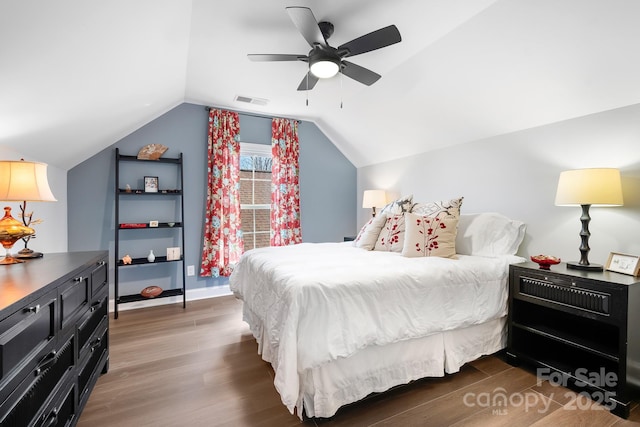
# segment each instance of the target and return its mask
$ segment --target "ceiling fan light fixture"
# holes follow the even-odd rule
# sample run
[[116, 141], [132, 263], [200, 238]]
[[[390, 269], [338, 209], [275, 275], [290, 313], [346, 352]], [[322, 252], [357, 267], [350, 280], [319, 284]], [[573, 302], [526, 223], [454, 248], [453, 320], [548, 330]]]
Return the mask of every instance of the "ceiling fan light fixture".
[[310, 70], [312, 74], [319, 78], [330, 78], [336, 75], [340, 68], [339, 61], [332, 59], [321, 59], [310, 64]]

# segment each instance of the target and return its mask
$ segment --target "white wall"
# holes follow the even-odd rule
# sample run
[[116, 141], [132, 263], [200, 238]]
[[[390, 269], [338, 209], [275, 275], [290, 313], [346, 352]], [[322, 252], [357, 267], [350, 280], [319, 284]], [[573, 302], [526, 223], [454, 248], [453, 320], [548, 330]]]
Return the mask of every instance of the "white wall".
[[[33, 212], [33, 219], [41, 219], [42, 223], [33, 226], [37, 237], [31, 240], [28, 247], [36, 251], [45, 253], [62, 252], [67, 252], [67, 171], [49, 165], [47, 169], [48, 181], [53, 194], [58, 202], [27, 202], [27, 212]], [[5, 147], [0, 147], [0, 160], [19, 160], [23, 158], [28, 161], [42, 161], [39, 159], [27, 157], [16, 151]], [[20, 220], [20, 202], [3, 202], [2, 206], [11, 206], [13, 217]], [[12, 254], [23, 248], [24, 244], [21, 239], [13, 245]]]
[[[619, 109], [426, 153], [412, 157], [360, 168], [358, 172], [358, 206], [361, 206], [363, 189], [383, 188], [398, 195], [414, 194], [414, 201], [430, 201], [464, 196], [463, 213], [494, 211], [525, 222], [527, 226], [527, 235], [519, 253], [526, 256], [542, 253], [558, 256], [567, 261], [579, 260], [580, 207], [555, 207], [554, 202], [558, 175], [564, 170], [592, 167], [615, 167], [621, 170], [625, 207], [591, 207], [589, 262], [604, 264], [610, 251], [640, 255], [640, 139], [640, 104]], [[370, 217], [370, 210], [358, 208], [358, 225], [362, 225]]]

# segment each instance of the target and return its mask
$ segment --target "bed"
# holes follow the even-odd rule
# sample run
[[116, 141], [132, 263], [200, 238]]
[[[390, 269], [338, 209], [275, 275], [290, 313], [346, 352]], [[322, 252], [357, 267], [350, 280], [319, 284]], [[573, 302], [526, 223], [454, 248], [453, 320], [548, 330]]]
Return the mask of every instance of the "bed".
[[360, 400], [370, 394], [425, 377], [437, 377], [457, 372], [463, 364], [504, 348], [506, 344], [507, 281], [509, 264], [525, 261], [515, 254], [524, 234], [524, 225], [497, 214], [460, 215], [455, 239], [456, 256], [446, 258], [435, 256], [408, 257], [399, 252], [363, 249], [351, 242], [329, 243], [305, 243], [292, 246], [255, 249], [243, 254], [230, 279], [230, 286], [236, 297], [243, 301], [243, 316], [258, 343], [258, 353], [272, 365], [275, 373], [274, 384], [288, 410], [302, 417], [332, 417], [341, 406]]

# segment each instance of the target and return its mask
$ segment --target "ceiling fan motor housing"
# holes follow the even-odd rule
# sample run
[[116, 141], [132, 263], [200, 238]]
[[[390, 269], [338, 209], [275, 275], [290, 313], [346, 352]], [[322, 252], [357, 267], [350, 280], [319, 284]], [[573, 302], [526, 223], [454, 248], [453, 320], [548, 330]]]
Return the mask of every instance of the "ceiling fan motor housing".
[[318, 23], [321, 32], [325, 39], [326, 40], [330, 38], [334, 31], [334, 25], [331, 23], [327, 21], [322, 21]]

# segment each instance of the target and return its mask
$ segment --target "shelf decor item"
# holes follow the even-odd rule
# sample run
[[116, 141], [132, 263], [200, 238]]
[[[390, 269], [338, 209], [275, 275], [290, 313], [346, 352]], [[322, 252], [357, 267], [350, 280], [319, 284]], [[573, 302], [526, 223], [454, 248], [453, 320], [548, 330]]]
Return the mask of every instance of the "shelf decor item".
[[636, 256], [617, 253], [612, 252], [609, 256], [608, 260], [605, 267], [606, 270], [629, 275], [634, 276], [640, 275], [640, 256]]
[[161, 144], [148, 144], [139, 150], [137, 157], [137, 159], [142, 160], [158, 160], [168, 149], [168, 147]]
[[[0, 200], [6, 201], [21, 202], [22, 223], [11, 216], [11, 207], [5, 207], [5, 215], [0, 221], [0, 242], [5, 249], [7, 254], [4, 259], [0, 260], [0, 264], [12, 264], [24, 262], [17, 258], [40, 258], [42, 253], [37, 253], [27, 248], [28, 241], [35, 236], [35, 230], [29, 226], [39, 221], [32, 221], [33, 213], [26, 213], [27, 201], [56, 201], [49, 187], [47, 176], [47, 164], [21, 160], [19, 161], [0, 161]], [[23, 239], [25, 246], [20, 255], [16, 258], [11, 255], [10, 250], [18, 239]]]
[[550, 266], [558, 264], [561, 262], [561, 259], [553, 256], [545, 255], [535, 255], [530, 257], [531, 260], [539, 265], [541, 269], [546, 270], [550, 270]]
[[129, 228], [146, 228], [148, 224], [144, 223], [120, 223], [120, 228], [126, 229]]
[[148, 262], [154, 262], [155, 260], [155, 255], [153, 251], [154, 250], [150, 250], [150, 252], [148, 256], [147, 257]]
[[179, 260], [181, 256], [180, 251], [181, 253], [180, 247], [168, 247], [167, 249], [167, 253], [166, 257], [167, 261], [172, 261]]
[[603, 266], [599, 264], [593, 264], [588, 261], [588, 253], [590, 249], [588, 242], [590, 235], [588, 226], [590, 221], [589, 211], [590, 205], [613, 206], [623, 206], [623, 200], [620, 175], [618, 169], [604, 168], [585, 169], [565, 171], [560, 174], [557, 189], [555, 204], [559, 206], [565, 206], [580, 205], [582, 209], [581, 221], [582, 227], [580, 234], [581, 238], [581, 244], [579, 248], [581, 255], [580, 262], [567, 262], [567, 268], [594, 271], [603, 271]]
[[146, 298], [154, 298], [160, 295], [163, 291], [161, 287], [153, 285], [154, 286], [149, 286], [144, 288], [141, 292], [141, 295]]
[[145, 176], [144, 179], [144, 189], [145, 193], [157, 193], [158, 191], [158, 177], [149, 176]]

